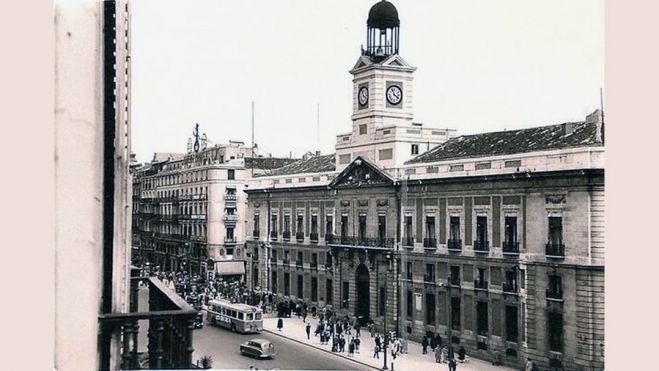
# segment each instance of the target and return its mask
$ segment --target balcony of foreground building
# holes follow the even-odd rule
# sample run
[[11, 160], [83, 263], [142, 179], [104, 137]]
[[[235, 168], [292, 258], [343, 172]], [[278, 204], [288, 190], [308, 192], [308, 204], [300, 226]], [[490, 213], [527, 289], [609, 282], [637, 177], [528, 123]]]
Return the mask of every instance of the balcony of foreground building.
[[284, 241], [290, 241], [291, 237], [291, 232], [289, 231], [284, 231], [282, 235]]
[[502, 293], [505, 295], [509, 295], [516, 296], [519, 294], [519, 290], [517, 284], [514, 282], [504, 282], [502, 285]]
[[424, 249], [433, 250], [437, 248], [437, 240], [436, 238], [432, 238], [426, 237], [428, 238], [424, 238], [423, 243]]
[[462, 240], [460, 239], [448, 239], [447, 243], [447, 247], [450, 252], [461, 252], [462, 250]]
[[412, 237], [403, 237], [402, 242], [403, 247], [408, 248], [413, 248], [414, 246], [414, 238]]
[[519, 242], [513, 241], [504, 241], [503, 244], [502, 249], [503, 255], [508, 256], [518, 256], [519, 254]]
[[561, 243], [548, 242], [546, 245], [545, 252], [546, 257], [550, 259], [564, 259], [565, 257], [565, 244]]
[[460, 277], [449, 276], [447, 279], [448, 283], [451, 287], [455, 287], [460, 288], [461, 283], [460, 278]]
[[476, 290], [487, 291], [488, 289], [488, 281], [484, 280], [480, 280], [476, 279], [478, 280], [474, 280], [474, 289]]
[[340, 236], [326, 235], [326, 244], [338, 245], [348, 247], [355, 247], [378, 248], [393, 248], [395, 243], [395, 238], [365, 237], [360, 237]]
[[296, 236], [296, 240], [299, 242], [303, 242], [304, 240], [304, 233], [302, 232], [298, 232], [294, 235]]
[[546, 297], [547, 301], [554, 302], [563, 302], [563, 292], [561, 291], [556, 290], [546, 289]]
[[235, 237], [225, 237], [224, 239], [224, 243], [227, 244], [236, 244], [236, 242], [237, 242]]
[[[110, 345], [113, 341], [118, 341], [119, 369], [189, 369], [194, 368], [192, 364], [194, 323], [197, 313], [194, 309], [172, 290], [167, 287], [159, 280], [153, 277], [133, 277], [131, 281], [130, 308], [129, 313], [107, 313], [99, 316], [100, 328], [100, 336], [103, 344], [100, 350], [100, 369], [109, 369], [111, 357], [114, 352]], [[148, 283], [148, 303], [139, 303], [138, 283], [139, 279]], [[148, 333], [146, 348], [142, 345], [142, 352], [139, 346], [140, 331]]]
[[236, 214], [225, 214], [223, 219], [226, 225], [236, 225], [238, 221], [238, 215]]
[[487, 240], [474, 240], [473, 243], [473, 249], [475, 253], [480, 254], [488, 254], [490, 250], [489, 245], [489, 241]]
[[276, 231], [271, 231], [270, 234], [270, 240], [272, 241], [276, 241], [278, 238], [278, 232]]
[[319, 236], [317, 232], [314, 232], [310, 233], [310, 242], [314, 243], [318, 243], [319, 239]]
[[335, 235], [331, 234], [326, 234], [325, 237], [325, 243], [328, 244], [333, 244], [335, 239]]
[[258, 230], [253, 230], [252, 237], [254, 240], [258, 240], [260, 237], [260, 231]]

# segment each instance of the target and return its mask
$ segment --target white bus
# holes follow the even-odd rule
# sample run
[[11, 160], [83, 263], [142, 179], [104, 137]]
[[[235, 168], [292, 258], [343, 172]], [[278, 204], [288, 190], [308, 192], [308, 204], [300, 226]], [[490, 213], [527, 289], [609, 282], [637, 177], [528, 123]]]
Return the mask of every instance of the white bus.
[[207, 309], [207, 323], [227, 328], [235, 332], [246, 333], [262, 332], [263, 328], [263, 314], [261, 308], [240, 303], [233, 303], [223, 300], [210, 300]]

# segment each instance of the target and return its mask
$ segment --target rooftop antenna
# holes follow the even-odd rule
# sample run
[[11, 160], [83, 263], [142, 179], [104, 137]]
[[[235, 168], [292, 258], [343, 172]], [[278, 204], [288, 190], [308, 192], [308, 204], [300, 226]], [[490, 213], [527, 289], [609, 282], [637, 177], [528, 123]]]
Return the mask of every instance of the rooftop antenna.
[[319, 114], [320, 106], [318, 102], [317, 105], [317, 147], [319, 152], [320, 150], [320, 132], [319, 134], [320, 128], [320, 112]]
[[251, 169], [251, 175], [253, 178], [254, 174], [254, 101], [252, 101], [251, 104], [251, 127], [252, 131], [251, 156], [252, 159], [250, 167]]

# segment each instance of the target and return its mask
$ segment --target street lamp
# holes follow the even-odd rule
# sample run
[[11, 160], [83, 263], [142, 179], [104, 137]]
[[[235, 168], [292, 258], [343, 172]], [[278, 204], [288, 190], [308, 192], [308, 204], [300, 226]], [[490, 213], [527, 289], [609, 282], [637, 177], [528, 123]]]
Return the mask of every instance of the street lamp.
[[451, 291], [451, 279], [449, 276], [448, 281], [446, 284], [443, 283], [439, 285], [447, 289], [448, 303], [448, 336], [448, 352], [449, 360], [453, 359], [452, 336], [452, 312]]
[[[384, 342], [383, 346], [384, 354], [383, 365], [382, 370], [388, 370], [387, 363], [387, 359], [388, 345], [389, 337], [387, 329], [387, 310], [386, 306], [387, 302], [387, 283], [388, 279], [385, 278], [384, 287], [384, 301], [385, 305], [384, 312]], [[387, 252], [385, 256], [387, 260], [387, 272], [390, 273], [392, 272], [393, 257], [391, 252]]]

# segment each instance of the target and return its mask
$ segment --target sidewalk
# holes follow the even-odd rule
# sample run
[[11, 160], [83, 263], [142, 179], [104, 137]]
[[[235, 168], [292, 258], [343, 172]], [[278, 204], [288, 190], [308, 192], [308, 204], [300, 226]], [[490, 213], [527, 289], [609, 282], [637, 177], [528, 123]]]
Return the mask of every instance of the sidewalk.
[[[314, 337], [313, 333], [319, 320], [315, 318], [307, 318], [311, 323], [311, 338], [307, 340], [305, 328], [306, 324], [296, 317], [288, 318], [283, 318], [283, 328], [281, 332], [276, 328], [277, 318], [264, 318], [264, 331], [272, 333], [331, 353], [331, 345], [320, 345], [320, 337]], [[408, 354], [398, 355], [394, 363], [394, 370], [422, 370], [426, 367], [430, 367], [436, 370], [448, 370], [448, 365], [436, 363], [430, 348], [428, 354], [423, 355], [421, 344], [408, 341]], [[334, 354], [356, 362], [362, 365], [378, 369], [382, 369], [384, 354], [380, 352], [380, 358], [373, 358], [374, 342], [369, 332], [363, 329], [361, 335], [360, 354], [355, 353], [354, 358], [347, 357], [347, 345], [346, 352]], [[515, 370], [507, 367], [494, 366], [487, 362], [470, 357], [467, 363], [459, 363], [457, 367], [458, 371], [494, 371]], [[387, 367], [391, 369], [392, 358], [390, 352], [387, 356]]]

